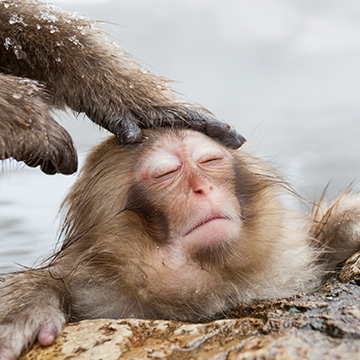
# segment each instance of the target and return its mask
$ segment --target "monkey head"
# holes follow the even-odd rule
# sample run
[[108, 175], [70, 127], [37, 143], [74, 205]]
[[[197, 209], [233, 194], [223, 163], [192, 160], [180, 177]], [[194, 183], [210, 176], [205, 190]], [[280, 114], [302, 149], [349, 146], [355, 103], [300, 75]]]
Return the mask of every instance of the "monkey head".
[[[154, 129], [147, 132], [141, 144], [122, 146], [116, 138], [111, 138], [98, 146], [90, 155], [79, 179], [65, 201], [68, 211], [64, 227], [65, 240], [63, 248], [58, 255], [73, 263], [77, 263], [73, 279], [79, 278], [89, 284], [88, 276], [97, 283], [104, 283], [100, 278], [113, 279], [122, 296], [132, 297], [131, 304], [140, 303], [138, 313], [133, 306], [128, 316], [179, 318], [201, 318], [204, 307], [209, 308], [204, 314], [212, 314], [231, 305], [237, 298], [239, 291], [246, 289], [247, 279], [262, 264], [266, 263], [271, 249], [270, 242], [262, 241], [281, 228], [274, 221], [278, 204], [272, 193], [275, 187], [270, 172], [257, 164], [256, 160], [242, 152], [230, 149], [201, 133], [190, 130], [168, 129]], [[122, 308], [122, 313], [110, 316], [122, 317], [128, 312]], [[261, 223], [260, 230], [253, 230]]]

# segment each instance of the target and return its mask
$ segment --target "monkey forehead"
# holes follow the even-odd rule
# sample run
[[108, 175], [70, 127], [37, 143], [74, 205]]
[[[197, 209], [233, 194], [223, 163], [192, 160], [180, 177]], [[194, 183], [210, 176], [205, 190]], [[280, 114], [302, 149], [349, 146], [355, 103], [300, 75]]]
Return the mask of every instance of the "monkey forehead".
[[225, 147], [204, 134], [193, 130], [179, 130], [175, 131], [170, 131], [155, 141], [149, 153], [158, 154], [162, 154], [166, 153], [171, 154], [179, 158], [190, 157], [195, 161], [198, 161], [201, 156], [208, 151], [219, 155], [230, 156], [230, 154]]
[[189, 161], [197, 163], [205, 160], [208, 158], [217, 157], [226, 158], [230, 157], [230, 153], [226, 148], [209, 137], [199, 132], [190, 130], [178, 130], [176, 131], [169, 131], [162, 134], [162, 136], [156, 139], [149, 149], [140, 160], [140, 173], [143, 177], [145, 173], [155, 171], [162, 167], [181, 165]]

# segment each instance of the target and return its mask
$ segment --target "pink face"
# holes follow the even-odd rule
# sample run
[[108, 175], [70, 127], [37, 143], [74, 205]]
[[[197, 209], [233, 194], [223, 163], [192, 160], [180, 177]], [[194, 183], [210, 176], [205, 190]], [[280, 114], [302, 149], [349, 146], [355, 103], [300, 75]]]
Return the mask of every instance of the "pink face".
[[153, 211], [161, 213], [167, 222], [168, 235], [167, 244], [176, 249], [180, 253], [194, 255], [226, 246], [238, 240], [241, 232], [240, 211], [239, 203], [235, 195], [235, 176], [233, 168], [231, 155], [226, 148], [200, 133], [191, 131], [184, 131], [176, 135], [171, 133], [155, 142], [151, 149], [141, 161], [137, 181], [145, 185], [149, 196], [153, 203], [166, 204]]

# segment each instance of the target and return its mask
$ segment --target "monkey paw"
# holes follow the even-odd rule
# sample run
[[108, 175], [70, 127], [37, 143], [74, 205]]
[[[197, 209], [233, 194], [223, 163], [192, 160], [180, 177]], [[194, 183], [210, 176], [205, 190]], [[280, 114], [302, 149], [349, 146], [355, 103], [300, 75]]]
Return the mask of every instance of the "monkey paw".
[[189, 126], [193, 129], [201, 132], [216, 140], [220, 141], [224, 146], [231, 148], [236, 149], [242, 146], [246, 140], [245, 138], [236, 131], [236, 129], [227, 123], [216, 118], [213, 114], [206, 110], [191, 106], [187, 110], [189, 114]]
[[230, 148], [237, 149], [246, 141], [244, 137], [237, 132], [233, 127], [225, 122], [218, 119], [211, 113], [205, 109], [191, 103], [183, 103], [179, 102], [169, 106], [160, 106], [156, 108], [149, 109], [140, 116], [127, 115], [126, 117], [111, 122], [109, 117], [105, 122], [100, 124], [113, 133], [117, 135], [122, 143], [127, 144], [140, 142], [142, 138], [142, 129], [158, 127], [186, 128], [201, 132], [218, 141]]
[[64, 315], [59, 312], [52, 313], [43, 309], [33, 309], [33, 311], [25, 314], [18, 314], [12, 321], [6, 322], [6, 319], [0, 326], [0, 360], [13, 360], [17, 359], [21, 352], [33, 344], [36, 340], [43, 346], [48, 346], [52, 344], [57, 336], [61, 331], [65, 321]]
[[11, 157], [19, 161], [23, 161], [28, 165], [34, 167], [40, 165], [42, 171], [48, 174], [54, 174], [58, 172], [66, 174], [73, 174], [77, 169], [77, 155], [70, 136], [65, 129], [60, 126], [49, 114], [49, 106], [47, 103], [47, 94], [39, 83], [6, 75], [0, 75], [0, 159], [5, 159]]

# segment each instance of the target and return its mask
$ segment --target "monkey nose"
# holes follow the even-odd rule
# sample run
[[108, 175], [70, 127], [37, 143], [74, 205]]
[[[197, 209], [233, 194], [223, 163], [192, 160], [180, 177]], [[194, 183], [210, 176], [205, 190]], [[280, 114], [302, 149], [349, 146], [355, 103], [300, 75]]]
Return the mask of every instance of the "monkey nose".
[[198, 181], [193, 184], [192, 185], [192, 189], [194, 194], [196, 195], [209, 196], [213, 188], [212, 184], [205, 181]]

